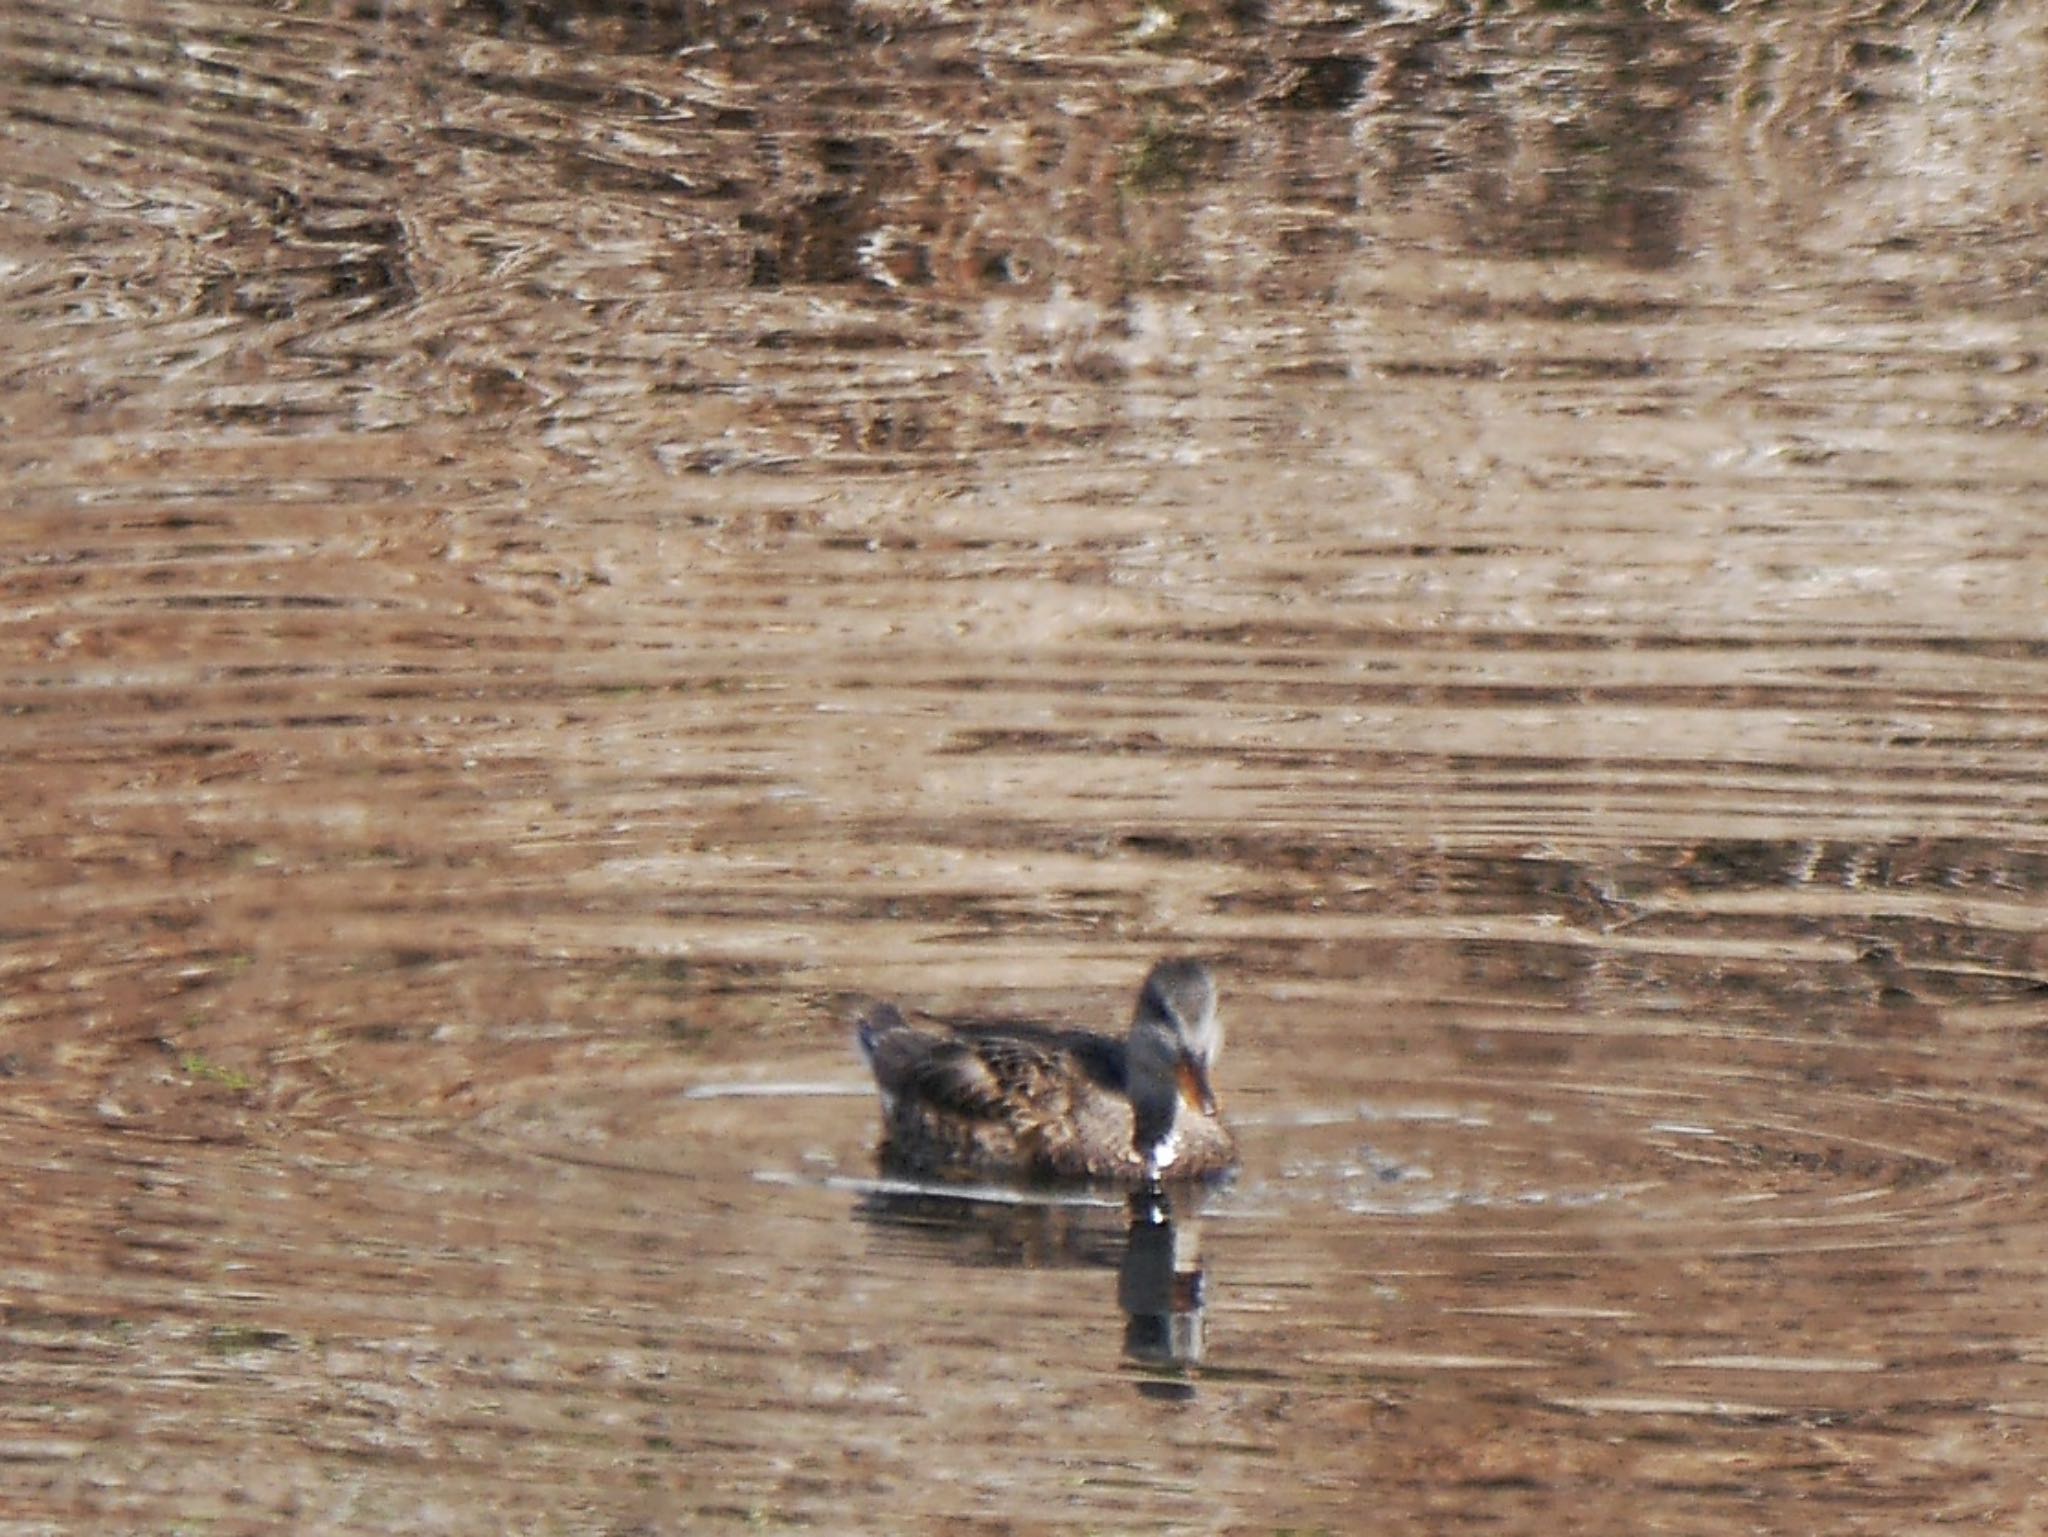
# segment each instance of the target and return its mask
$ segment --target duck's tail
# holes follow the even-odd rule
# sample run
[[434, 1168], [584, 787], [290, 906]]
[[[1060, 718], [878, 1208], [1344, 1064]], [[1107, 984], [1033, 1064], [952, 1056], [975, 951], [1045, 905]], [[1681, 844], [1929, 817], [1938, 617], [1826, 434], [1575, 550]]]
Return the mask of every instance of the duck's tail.
[[855, 1032], [857, 1045], [875, 1080], [882, 1099], [885, 1117], [893, 1112], [898, 1088], [915, 1053], [917, 1036], [894, 1003], [876, 1002], [865, 1007], [856, 1019]]
[[865, 1060], [878, 1079], [887, 1083], [894, 1056], [890, 1049], [891, 1038], [910, 1028], [900, 1011], [893, 1003], [882, 1001], [867, 1005], [857, 1017], [855, 1029], [856, 1041]]

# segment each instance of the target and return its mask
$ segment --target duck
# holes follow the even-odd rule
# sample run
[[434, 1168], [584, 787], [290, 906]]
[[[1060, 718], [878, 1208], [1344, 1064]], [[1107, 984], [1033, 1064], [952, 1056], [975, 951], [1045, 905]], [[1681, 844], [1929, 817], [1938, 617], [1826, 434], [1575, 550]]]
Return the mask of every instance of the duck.
[[1084, 1030], [1026, 1025], [971, 1026], [937, 1031], [912, 1026], [892, 1002], [871, 1003], [856, 1020], [857, 1044], [879, 1088], [882, 1121], [881, 1162], [891, 1172], [927, 1177], [1099, 1182], [1146, 1189], [1165, 1182], [1214, 1181], [1237, 1169], [1237, 1144], [1222, 1118], [1210, 1080], [1223, 1040], [1212, 973], [1202, 960], [1172, 956], [1153, 965], [1143, 981], [1128, 1031], [1121, 1039]]

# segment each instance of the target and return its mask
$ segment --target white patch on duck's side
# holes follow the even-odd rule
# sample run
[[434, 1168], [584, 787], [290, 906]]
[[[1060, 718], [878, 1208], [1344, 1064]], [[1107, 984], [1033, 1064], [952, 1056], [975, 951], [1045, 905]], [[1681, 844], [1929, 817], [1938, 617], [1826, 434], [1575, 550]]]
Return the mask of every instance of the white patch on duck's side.
[[1177, 1156], [1179, 1145], [1178, 1126], [1176, 1125], [1154, 1145], [1146, 1161], [1155, 1174], [1168, 1168]]

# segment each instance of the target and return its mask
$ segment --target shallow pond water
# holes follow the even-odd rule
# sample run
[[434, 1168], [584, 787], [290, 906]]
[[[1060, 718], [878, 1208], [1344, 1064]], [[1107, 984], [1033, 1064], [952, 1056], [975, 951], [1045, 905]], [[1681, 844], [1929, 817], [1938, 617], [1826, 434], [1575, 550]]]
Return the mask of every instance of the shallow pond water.
[[[0, 806], [0, 1172], [11, 1210], [0, 1294], [0, 1531], [1427, 1531], [2030, 1530], [2045, 1518], [2048, 1024], [2048, 451], [2042, 448], [2048, 25], [2027, 6], [1916, 4], [1687, 15], [1624, 7], [411, 4], [211, 4], [11, 8], [0, 221]], [[1230, 1036], [1217, 1081], [1246, 1152], [1241, 1177], [1203, 1199], [919, 1188], [880, 1178], [849, 1012], [866, 995], [936, 1019], [1051, 1018], [1118, 1030], [1147, 964], [1177, 950], [1213, 961]]]

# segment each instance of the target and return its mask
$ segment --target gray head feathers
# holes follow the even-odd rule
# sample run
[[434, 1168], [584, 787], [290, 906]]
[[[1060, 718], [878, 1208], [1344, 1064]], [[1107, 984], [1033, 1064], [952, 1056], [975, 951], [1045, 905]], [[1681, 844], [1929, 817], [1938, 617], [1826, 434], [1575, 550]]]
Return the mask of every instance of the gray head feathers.
[[1214, 981], [1208, 966], [1198, 959], [1176, 958], [1160, 961], [1150, 970], [1140, 991], [1134, 1030], [1149, 1016], [1167, 1025], [1193, 1058], [1205, 1068], [1214, 1064], [1222, 1046], [1222, 1026], [1217, 1016]]
[[1134, 1113], [1134, 1147], [1152, 1178], [1171, 1163], [1178, 1149], [1177, 1122], [1184, 1106], [1212, 1116], [1216, 1107], [1208, 1073], [1221, 1047], [1222, 1031], [1216, 1016], [1214, 983], [1207, 966], [1195, 959], [1177, 958], [1157, 963], [1142, 986], [1128, 1037], [1128, 1090]]

